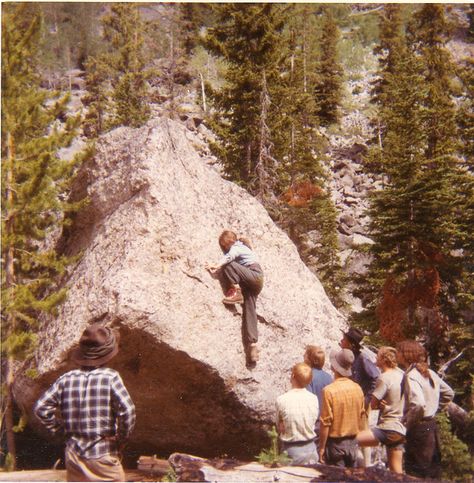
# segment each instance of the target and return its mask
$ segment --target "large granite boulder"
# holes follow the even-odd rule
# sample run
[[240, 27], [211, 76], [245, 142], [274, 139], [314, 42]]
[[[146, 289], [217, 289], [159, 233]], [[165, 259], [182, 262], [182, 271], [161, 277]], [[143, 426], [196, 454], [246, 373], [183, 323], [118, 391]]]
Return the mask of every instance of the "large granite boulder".
[[[35, 380], [20, 379], [16, 388], [16, 399], [28, 411], [41, 391], [70, 366], [64, 358], [89, 322], [104, 321], [120, 329], [122, 349], [111, 365], [119, 370], [136, 404], [139, 419], [130, 445], [143, 454], [183, 451], [204, 456], [228, 455], [244, 458], [254, 456], [267, 441], [266, 428], [273, 423], [275, 398], [289, 388], [289, 376], [292, 365], [302, 360], [305, 344], [317, 344], [329, 349], [337, 346], [345, 322], [329, 300], [316, 276], [304, 265], [289, 238], [274, 224], [261, 204], [240, 187], [224, 179], [199, 153], [199, 139], [181, 124], [165, 119], [156, 119], [139, 129], [118, 128], [98, 141], [95, 157], [81, 170], [75, 189], [76, 194], [87, 194], [90, 203], [76, 217], [72, 226], [61, 241], [63, 251], [70, 255], [82, 253], [82, 257], [67, 279], [68, 299], [60, 308], [57, 317], [43, 321], [35, 360], [41, 377]], [[258, 301], [260, 361], [255, 368], [247, 368], [241, 337], [241, 308], [231, 311], [221, 303], [222, 294], [219, 284], [205, 269], [205, 263], [217, 261], [221, 255], [217, 240], [221, 230], [231, 229], [251, 240], [265, 272], [265, 285]]]

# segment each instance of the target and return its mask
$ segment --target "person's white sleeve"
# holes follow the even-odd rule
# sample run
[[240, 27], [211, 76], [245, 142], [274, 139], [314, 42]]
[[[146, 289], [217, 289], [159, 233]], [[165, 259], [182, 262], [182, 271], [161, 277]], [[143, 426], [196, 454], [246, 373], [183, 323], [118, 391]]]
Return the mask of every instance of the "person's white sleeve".
[[383, 400], [388, 390], [388, 387], [384, 380], [380, 377], [379, 377], [376, 382], [375, 388], [372, 394], [375, 398], [379, 401]]
[[444, 381], [440, 378], [440, 395], [439, 408], [442, 410], [453, 400], [454, 396], [454, 392], [452, 388]]
[[424, 412], [426, 405], [425, 399], [422, 388], [419, 382], [409, 377], [408, 376], [406, 383], [406, 390], [408, 390], [408, 395], [407, 402], [408, 406], [404, 418], [404, 423], [407, 429], [411, 427], [423, 417]]
[[223, 266], [231, 262], [236, 259], [239, 254], [238, 246], [234, 245], [233, 245], [227, 253], [223, 256], [219, 262], [219, 266]]

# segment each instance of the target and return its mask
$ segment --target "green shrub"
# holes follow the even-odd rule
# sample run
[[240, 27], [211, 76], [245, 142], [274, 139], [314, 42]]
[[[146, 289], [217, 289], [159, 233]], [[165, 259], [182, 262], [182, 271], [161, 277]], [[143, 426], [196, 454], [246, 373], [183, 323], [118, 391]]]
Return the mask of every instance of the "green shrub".
[[450, 422], [447, 414], [443, 412], [437, 416], [437, 421], [439, 426], [442, 461], [442, 477], [449, 480], [464, 481], [472, 481], [472, 475], [474, 472], [474, 459], [470, 454], [467, 445], [460, 440], [452, 431]]
[[278, 434], [276, 430], [275, 426], [273, 426], [272, 430], [267, 432], [267, 433], [271, 439], [271, 445], [269, 449], [262, 450], [256, 458], [258, 462], [264, 465], [274, 467], [284, 465], [290, 462], [291, 460], [286, 452], [280, 453], [278, 447]]
[[164, 482], [173, 482], [177, 481], [177, 475], [174, 470], [174, 469], [171, 468], [162, 478], [161, 481]]

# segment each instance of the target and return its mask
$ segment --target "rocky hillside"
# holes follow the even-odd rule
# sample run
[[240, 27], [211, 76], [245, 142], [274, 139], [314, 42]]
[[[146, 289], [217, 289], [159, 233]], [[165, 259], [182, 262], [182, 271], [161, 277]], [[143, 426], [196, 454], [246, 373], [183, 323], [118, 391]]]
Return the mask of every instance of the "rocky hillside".
[[[73, 226], [60, 242], [67, 254], [84, 254], [68, 280], [69, 295], [57, 318], [43, 321], [35, 360], [41, 376], [33, 385], [30, 379], [19, 380], [16, 390], [16, 399], [28, 412], [39, 393], [68, 367], [62, 360], [89, 322], [103, 321], [117, 327], [121, 334], [121, 352], [112, 365], [120, 370], [137, 406], [138, 422], [130, 448], [143, 454], [183, 451], [206, 456], [227, 454], [246, 458], [254, 456], [267, 441], [266, 428], [273, 423], [275, 398], [289, 388], [289, 372], [292, 365], [301, 360], [306, 343], [319, 344], [327, 350], [337, 345], [345, 322], [330, 302], [317, 278], [302, 262], [295, 247], [256, 200], [236, 185], [222, 179], [211, 158], [206, 157], [201, 134], [169, 119], [157, 118], [140, 129], [118, 128], [100, 139], [94, 159], [84, 166], [77, 180], [74, 192], [88, 196], [90, 203], [76, 218]], [[225, 227], [250, 237], [265, 272], [265, 286], [258, 302], [261, 360], [254, 369], [246, 367], [241, 335], [241, 309], [231, 311], [221, 303], [222, 294], [218, 283], [205, 270], [205, 263], [219, 260], [218, 236]]]

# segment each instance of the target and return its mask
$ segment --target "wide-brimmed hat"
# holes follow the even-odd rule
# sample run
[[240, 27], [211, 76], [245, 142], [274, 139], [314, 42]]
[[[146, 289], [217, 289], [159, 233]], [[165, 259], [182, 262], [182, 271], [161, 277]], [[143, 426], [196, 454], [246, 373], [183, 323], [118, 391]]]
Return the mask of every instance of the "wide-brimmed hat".
[[85, 329], [79, 341], [78, 345], [71, 353], [71, 357], [72, 361], [82, 366], [101, 366], [113, 358], [118, 352], [119, 333], [108, 327], [100, 323], [95, 323]]
[[345, 337], [352, 343], [357, 346], [361, 346], [361, 342], [364, 337], [364, 335], [361, 330], [351, 327], [346, 332], [342, 331]]
[[354, 355], [352, 351], [348, 349], [342, 349], [340, 350], [332, 350], [330, 353], [330, 363], [332, 367], [335, 371], [342, 376], [349, 377], [352, 375], [352, 371], [351, 367], [354, 360]]

